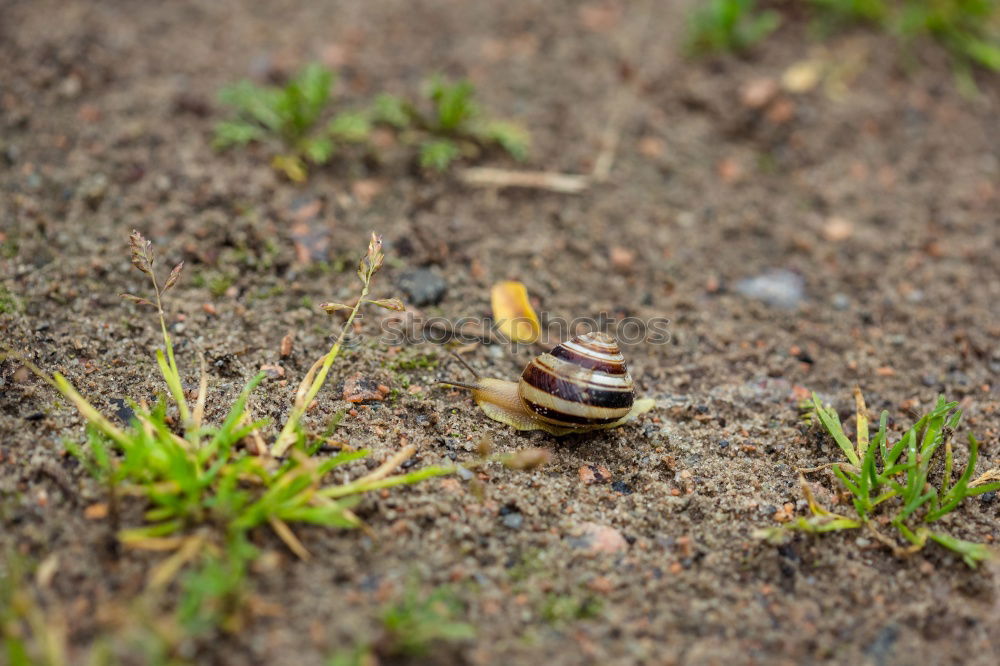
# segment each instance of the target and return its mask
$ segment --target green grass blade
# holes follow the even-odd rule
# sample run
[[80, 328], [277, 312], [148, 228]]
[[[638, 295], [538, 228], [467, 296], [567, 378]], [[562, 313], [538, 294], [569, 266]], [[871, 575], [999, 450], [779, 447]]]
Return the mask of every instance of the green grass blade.
[[943, 534], [935, 532], [929, 532], [928, 537], [932, 540], [945, 547], [958, 553], [962, 556], [964, 562], [971, 568], [976, 568], [979, 563], [994, 558], [994, 552], [986, 545], [959, 539]]
[[961, 477], [942, 499], [940, 507], [925, 516], [925, 522], [931, 522], [936, 521], [951, 511], [968, 495], [967, 488], [968, 483], [973, 473], [978, 456], [978, 442], [971, 432], [968, 436], [969, 446], [969, 458]]
[[853, 445], [844, 433], [837, 413], [832, 408], [828, 410], [823, 407], [814, 392], [813, 397], [813, 404], [815, 413], [825, 428], [838, 444], [850, 463], [856, 467], [860, 467], [861, 463]]

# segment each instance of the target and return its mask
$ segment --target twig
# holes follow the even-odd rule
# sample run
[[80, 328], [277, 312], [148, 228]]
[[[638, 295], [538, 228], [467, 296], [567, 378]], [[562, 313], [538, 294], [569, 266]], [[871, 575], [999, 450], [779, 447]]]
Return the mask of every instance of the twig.
[[631, 94], [619, 97], [613, 106], [600, 141], [601, 148], [595, 161], [592, 170], [591, 177], [594, 181], [603, 182], [608, 179], [620, 140], [623, 111], [625, 107], [625, 97], [631, 98]]
[[547, 190], [559, 193], [570, 194], [577, 194], [588, 188], [591, 180], [590, 176], [584, 175], [542, 171], [521, 171], [481, 167], [461, 169], [457, 174], [458, 179], [465, 184], [474, 186], [489, 187], [518, 187]]
[[308, 560], [312, 557], [309, 552], [286, 523], [277, 517], [271, 516], [267, 519], [273, 530], [292, 552], [296, 554], [301, 560]]
[[416, 447], [412, 445], [408, 445], [387, 460], [372, 472], [352, 482], [352, 484], [361, 484], [379, 480], [389, 475], [397, 467], [412, 456], [416, 452]]

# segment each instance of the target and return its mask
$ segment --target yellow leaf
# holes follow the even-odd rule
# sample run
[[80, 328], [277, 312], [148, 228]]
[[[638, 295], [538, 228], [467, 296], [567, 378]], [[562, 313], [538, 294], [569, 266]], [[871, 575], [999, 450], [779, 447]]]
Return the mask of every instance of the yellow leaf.
[[297, 183], [302, 183], [306, 181], [307, 175], [305, 166], [301, 159], [293, 155], [276, 155], [271, 162], [272, 168], [282, 173], [290, 180]]
[[491, 292], [491, 305], [494, 319], [501, 333], [510, 340], [517, 343], [533, 343], [540, 337], [540, 323], [528, 299], [527, 289], [522, 283], [514, 281], [499, 282], [493, 286]]

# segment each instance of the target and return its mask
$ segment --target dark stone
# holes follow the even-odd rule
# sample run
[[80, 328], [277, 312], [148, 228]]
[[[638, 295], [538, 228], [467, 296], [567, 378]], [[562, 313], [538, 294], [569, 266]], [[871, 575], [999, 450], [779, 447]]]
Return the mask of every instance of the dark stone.
[[893, 648], [899, 637], [899, 629], [895, 626], [890, 624], [883, 627], [868, 646], [863, 651], [873, 659], [874, 663], [880, 666], [892, 660], [888, 659], [892, 656]]
[[124, 399], [116, 398], [112, 398], [111, 402], [115, 410], [116, 417], [126, 426], [129, 426], [135, 417], [135, 413], [134, 412]]
[[625, 495], [629, 495], [633, 493], [634, 489], [628, 484], [622, 481], [615, 481], [611, 483], [611, 488], [615, 491]]
[[431, 269], [425, 268], [419, 268], [403, 272], [397, 280], [397, 285], [408, 297], [406, 302], [418, 307], [438, 304], [445, 296], [447, 289], [447, 283], [438, 273]]

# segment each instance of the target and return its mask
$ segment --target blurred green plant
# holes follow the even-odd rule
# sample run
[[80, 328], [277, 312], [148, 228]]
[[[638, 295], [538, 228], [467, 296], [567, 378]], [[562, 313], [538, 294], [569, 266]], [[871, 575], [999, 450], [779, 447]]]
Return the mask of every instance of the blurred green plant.
[[955, 63], [963, 77], [968, 76], [967, 67], [974, 63], [993, 71], [1000, 71], [1000, 0], [809, 0], [820, 12], [820, 19], [831, 26], [855, 23], [865, 23], [875, 25], [899, 37], [908, 46], [921, 39], [930, 38], [944, 45], [955, 57]]
[[335, 81], [334, 73], [317, 63], [307, 65], [283, 87], [259, 86], [247, 80], [224, 87], [219, 94], [220, 101], [234, 110], [234, 117], [216, 124], [214, 145], [218, 149], [247, 145], [252, 142], [267, 142], [273, 144], [272, 166], [295, 182], [303, 182], [307, 176], [307, 161], [319, 166], [328, 163], [338, 146], [367, 141], [370, 127], [363, 113], [348, 112], [335, 116], [324, 129], [317, 129], [328, 106]]
[[744, 51], [769, 35], [777, 29], [781, 22], [781, 16], [774, 10], [758, 10], [756, 0], [709, 0], [698, 4], [688, 17], [688, 33], [686, 47], [689, 53], [696, 55], [706, 55], [725, 52], [739, 52]]
[[401, 656], [418, 657], [426, 656], [434, 644], [440, 642], [454, 642], [475, 639], [475, 627], [462, 620], [464, 613], [463, 604], [453, 589], [447, 586], [436, 587], [427, 595], [422, 594], [417, 583], [410, 581], [401, 599], [387, 608], [382, 615], [384, 635], [376, 647], [378, 652], [387, 657], [397, 657]]
[[12, 550], [7, 550], [0, 559], [0, 639], [2, 643], [1, 661], [12, 666], [62, 666], [67, 663], [66, 628], [65, 618], [61, 614], [46, 611], [26, 582], [26, 564], [22, 557]]
[[[825, 33], [854, 24], [872, 25], [897, 37], [908, 48], [926, 38], [944, 45], [954, 57], [955, 68], [964, 89], [975, 89], [970, 66], [975, 64], [995, 72], [1000, 70], [1000, 0], [808, 0], [807, 5], [814, 10], [818, 23]], [[689, 17], [687, 49], [695, 55], [743, 51], [769, 36], [781, 23], [781, 15], [775, 9], [758, 9], [756, 0], [709, 0], [698, 4]]]
[[442, 172], [460, 157], [476, 157], [485, 149], [496, 146], [519, 160], [526, 157], [530, 141], [527, 131], [518, 124], [486, 117], [474, 100], [474, 87], [467, 81], [451, 82], [437, 75], [427, 83], [425, 94], [429, 107], [387, 93], [379, 94], [365, 109], [338, 112], [325, 125], [321, 122], [327, 112], [335, 79], [334, 73], [313, 62], [306, 66], [285, 87], [258, 86], [246, 80], [226, 87], [220, 92], [220, 101], [234, 110], [234, 117], [216, 124], [214, 145], [218, 150], [257, 142], [270, 144], [274, 153], [271, 163], [274, 168], [295, 182], [304, 182], [308, 175], [307, 163], [320, 166], [351, 144], [372, 152], [372, 133], [374, 125], [381, 125], [397, 133], [404, 144], [416, 146], [420, 166]]
[[[855, 390], [857, 443], [852, 443], [844, 432], [837, 411], [823, 406], [814, 394], [812, 403], [815, 416], [839, 446], [847, 460], [800, 472], [813, 472], [829, 467], [851, 497], [855, 516], [836, 514], [819, 506], [804, 478], [799, 479], [812, 516], [808, 518], [800, 516], [782, 526], [758, 531], [756, 536], [780, 543], [793, 531], [816, 533], [865, 528], [874, 538], [900, 556], [919, 551], [931, 540], [958, 553], [970, 568], [994, 555], [986, 545], [955, 538], [930, 527], [955, 510], [964, 499], [1000, 489], [1000, 469], [993, 469], [973, 480], [979, 445], [970, 432], [968, 460], [958, 479], [954, 479], [952, 438], [963, 416], [957, 402], [947, 402], [941, 396], [933, 409], [921, 418], [894, 444], [890, 443], [887, 429], [888, 411], [882, 411], [876, 436], [870, 440], [866, 405], [860, 390]], [[905, 541], [903, 546], [877, 529], [882, 524], [891, 525]]]

